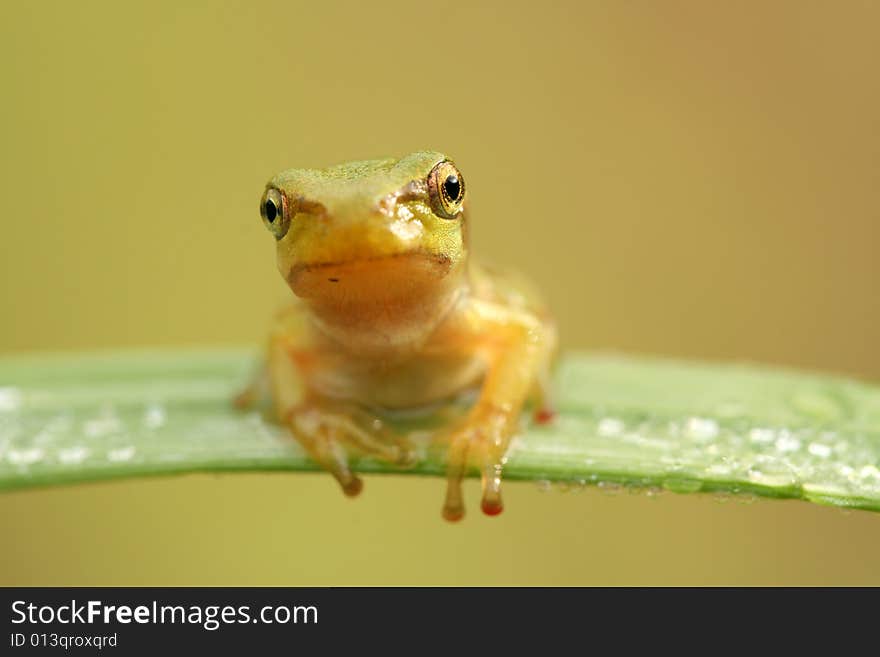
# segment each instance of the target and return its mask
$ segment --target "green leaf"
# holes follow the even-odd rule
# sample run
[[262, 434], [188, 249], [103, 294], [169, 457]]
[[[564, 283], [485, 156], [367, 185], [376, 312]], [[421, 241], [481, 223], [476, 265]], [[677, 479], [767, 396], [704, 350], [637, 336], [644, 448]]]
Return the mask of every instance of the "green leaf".
[[[796, 498], [841, 506], [880, 510], [880, 387], [843, 379], [754, 366], [701, 364], [612, 355], [570, 353], [563, 359], [556, 380], [559, 416], [550, 426], [533, 426], [528, 419], [510, 451], [504, 477], [579, 485], [625, 486], [680, 492], [710, 491]], [[317, 469], [286, 431], [264, 420], [260, 412], [238, 412], [230, 406], [230, 397], [248, 378], [255, 356], [242, 350], [205, 351], [185, 350], [69, 356], [6, 357], [0, 361], [0, 488], [7, 489], [135, 476], [205, 471], [281, 470], [308, 471]], [[360, 472], [442, 475], [444, 451], [428, 440], [437, 418], [399, 420], [397, 429], [413, 432], [423, 451], [418, 466], [404, 471], [364, 457], [355, 463]]]

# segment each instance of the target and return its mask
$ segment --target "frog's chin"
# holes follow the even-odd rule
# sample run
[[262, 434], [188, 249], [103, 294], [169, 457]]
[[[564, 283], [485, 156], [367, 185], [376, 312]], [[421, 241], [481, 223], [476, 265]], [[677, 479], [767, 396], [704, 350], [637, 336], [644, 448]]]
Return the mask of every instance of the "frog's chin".
[[398, 345], [417, 340], [433, 328], [449, 309], [461, 288], [460, 274], [462, 270], [448, 256], [422, 253], [405, 253], [337, 263], [327, 262], [295, 265], [287, 278], [292, 291], [310, 306], [317, 321], [334, 337], [350, 345], [366, 341], [376, 347]]
[[327, 303], [337, 303], [354, 304], [397, 301], [404, 304], [408, 299], [429, 298], [446, 286], [446, 280], [452, 269], [452, 262], [447, 255], [418, 252], [409, 252], [338, 262], [299, 263], [292, 267], [287, 277], [288, 284], [297, 296], [320, 305]]

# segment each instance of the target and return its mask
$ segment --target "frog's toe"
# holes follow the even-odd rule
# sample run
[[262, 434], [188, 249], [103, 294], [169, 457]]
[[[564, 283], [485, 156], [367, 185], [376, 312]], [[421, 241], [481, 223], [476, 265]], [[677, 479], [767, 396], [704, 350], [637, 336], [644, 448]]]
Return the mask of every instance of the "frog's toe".
[[350, 468], [345, 451], [334, 441], [325, 439], [324, 441], [319, 441], [317, 448], [312, 454], [325, 471], [330, 473], [339, 484], [345, 496], [352, 497], [359, 495], [363, 488], [363, 482]]
[[455, 522], [461, 520], [465, 513], [462, 490], [462, 482], [468, 466], [468, 454], [473, 435], [469, 429], [465, 428], [453, 434], [449, 446], [447, 454], [447, 484], [446, 495], [442, 512], [442, 517], [448, 521]]
[[340, 443], [337, 427], [320, 412], [315, 409], [306, 407], [291, 411], [288, 417], [288, 424], [293, 434], [313, 459], [336, 479], [345, 495], [349, 497], [357, 496], [363, 488], [363, 483], [352, 471], [349, 465], [347, 452]]
[[547, 424], [551, 424], [555, 419], [557, 414], [553, 407], [543, 406], [536, 409], [534, 413], [534, 421], [538, 424], [546, 425]]
[[361, 479], [355, 475], [348, 473], [351, 475], [343, 481], [337, 478], [341, 486], [344, 495], [348, 497], [355, 497], [359, 495], [363, 488], [363, 483]]
[[233, 397], [232, 402], [233, 406], [240, 410], [247, 410], [256, 406], [262, 395], [267, 391], [268, 383], [265, 363], [260, 369], [258, 373], [248, 384], [245, 388], [241, 390]]
[[354, 497], [359, 495], [363, 488], [363, 482], [351, 469], [348, 463], [347, 456], [337, 443], [328, 441], [323, 445], [318, 444], [316, 449], [310, 450], [311, 454], [324, 470], [330, 473], [339, 484], [344, 494], [348, 497]]
[[356, 425], [349, 424], [346, 431], [342, 434], [344, 439], [355, 448], [364, 453], [389, 463], [402, 467], [410, 467], [417, 462], [417, 453], [413, 444], [407, 438], [389, 435], [388, 431], [374, 434]]
[[417, 452], [414, 445], [407, 437], [399, 435], [390, 429], [382, 419], [357, 407], [340, 405], [332, 412], [325, 412], [322, 417], [322, 421], [333, 429], [342, 441], [361, 453], [401, 467], [408, 467], [417, 463]]
[[416, 465], [419, 459], [415, 446], [409, 441], [405, 439], [401, 439], [398, 445], [395, 446], [397, 451], [396, 460], [394, 461], [398, 466], [406, 468], [412, 467]]
[[259, 399], [260, 392], [256, 385], [252, 384], [235, 394], [231, 401], [234, 408], [242, 411], [251, 409], [256, 406]]
[[481, 503], [481, 508], [484, 514], [490, 516], [495, 516], [500, 514], [503, 510], [503, 504], [499, 495], [497, 499], [493, 499], [484, 497]]
[[482, 493], [481, 502], [481, 510], [488, 516], [500, 515], [504, 508], [501, 494], [502, 474], [506, 449], [515, 424], [511, 415], [490, 408], [489, 412], [474, 415], [454, 432], [451, 439], [448, 454], [447, 477], [448, 481], [446, 499], [442, 515], [449, 520], [458, 520], [464, 515], [461, 488], [461, 482], [470, 466], [480, 472]]
[[450, 478], [447, 482], [447, 490], [446, 497], [442, 511], [442, 515], [445, 520], [452, 522], [456, 522], [462, 519], [465, 514], [461, 485], [461, 479], [454, 479]]
[[481, 508], [484, 514], [491, 516], [499, 515], [503, 510], [503, 504], [501, 496], [501, 477], [502, 467], [500, 463], [490, 463], [484, 466], [482, 474], [482, 491]]
[[345, 496], [350, 497], [355, 497], [359, 495], [363, 488], [363, 482], [357, 475], [352, 472], [344, 455], [339, 454], [329, 455], [318, 455], [319, 464], [331, 474], [338, 483]]
[[451, 505], [448, 503], [444, 505], [442, 512], [442, 517], [449, 522], [458, 522], [464, 517], [465, 513], [463, 505], [459, 504], [455, 505]]

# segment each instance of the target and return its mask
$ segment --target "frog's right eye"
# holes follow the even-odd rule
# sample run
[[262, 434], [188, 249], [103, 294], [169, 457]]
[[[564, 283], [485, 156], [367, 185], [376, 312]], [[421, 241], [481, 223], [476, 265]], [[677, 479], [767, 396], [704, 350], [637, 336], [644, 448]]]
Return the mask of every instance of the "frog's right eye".
[[275, 188], [268, 188], [264, 193], [260, 203], [260, 211], [264, 224], [277, 240], [282, 239], [288, 231], [290, 224], [290, 216], [289, 205], [286, 196], [279, 190]]
[[462, 211], [462, 207], [465, 191], [464, 181], [459, 171], [451, 161], [445, 160], [434, 166], [428, 176], [427, 182], [430, 201], [433, 211], [442, 218], [451, 220], [457, 218]]

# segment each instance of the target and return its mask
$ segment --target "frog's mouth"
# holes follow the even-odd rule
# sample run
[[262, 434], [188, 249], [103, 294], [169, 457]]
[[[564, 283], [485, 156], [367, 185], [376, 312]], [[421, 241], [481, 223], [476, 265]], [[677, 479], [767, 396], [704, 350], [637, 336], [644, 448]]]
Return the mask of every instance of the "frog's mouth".
[[297, 296], [316, 302], [344, 303], [349, 306], [361, 303], [416, 301], [427, 296], [431, 297], [445, 289], [444, 281], [452, 269], [452, 261], [447, 255], [416, 252], [408, 252], [364, 258], [343, 262], [298, 263], [291, 268], [287, 276], [287, 282]]

